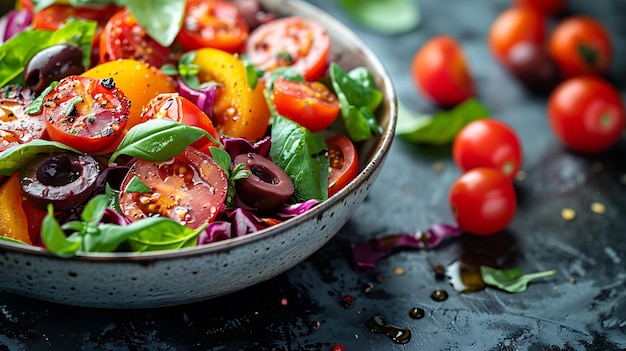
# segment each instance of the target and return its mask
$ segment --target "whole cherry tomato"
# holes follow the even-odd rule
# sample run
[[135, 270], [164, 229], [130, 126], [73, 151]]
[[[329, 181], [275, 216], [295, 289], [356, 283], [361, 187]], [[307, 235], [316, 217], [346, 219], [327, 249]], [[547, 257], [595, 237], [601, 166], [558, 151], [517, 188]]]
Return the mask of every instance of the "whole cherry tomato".
[[457, 135], [453, 143], [453, 158], [458, 167], [464, 171], [479, 167], [486, 167], [498, 169], [513, 180], [522, 162], [522, 151], [521, 144], [516, 132], [507, 124], [501, 121], [490, 118], [486, 118], [473, 121], [463, 128]]
[[491, 51], [497, 61], [504, 65], [508, 65], [510, 54], [510, 50], [517, 44], [523, 42], [527, 42], [539, 45], [543, 45], [546, 35], [546, 19], [544, 14], [530, 7], [512, 7], [499, 14], [489, 28], [488, 37], [488, 43]]
[[577, 15], [565, 19], [558, 24], [553, 30], [548, 42], [548, 47], [549, 53], [556, 63], [565, 77], [571, 77], [582, 74], [592, 74], [601, 75], [605, 74], [609, 67], [612, 58], [613, 52], [612, 42], [609, 33], [603, 25], [589, 16]]
[[589, 75], [571, 78], [558, 85], [550, 96], [548, 102], [548, 115], [551, 128], [558, 139], [566, 146], [575, 151], [591, 153], [599, 152], [610, 148], [618, 142], [622, 134], [625, 124], [625, 115], [623, 102], [617, 89], [606, 81], [598, 77]]
[[358, 154], [356, 149], [350, 138], [344, 135], [337, 135], [326, 140], [329, 152], [330, 164], [330, 171], [328, 195], [330, 197], [346, 186], [351, 181], [357, 176], [359, 168]]
[[121, 134], [128, 120], [130, 109], [130, 102], [119, 88], [116, 88], [113, 78], [100, 79], [77, 76], [70, 76], [61, 80], [58, 85], [47, 94], [43, 101], [42, 114], [46, 120], [46, 131], [51, 139], [65, 144], [85, 153], [95, 153], [104, 149], [114, 143]]
[[478, 235], [489, 235], [494, 234], [506, 228], [515, 215], [517, 204], [517, 196], [510, 178], [497, 169], [478, 167], [463, 174], [453, 183], [449, 193], [449, 202], [453, 216], [459, 226], [468, 233]]
[[246, 52], [253, 64], [261, 69], [269, 71], [282, 67], [288, 67], [292, 68], [302, 75], [309, 81], [314, 81], [322, 77], [328, 66], [328, 58], [330, 47], [330, 38], [328, 33], [322, 25], [312, 20], [295, 16], [278, 19], [262, 24], [251, 32], [247, 43]]
[[419, 49], [412, 60], [411, 66], [412, 78], [417, 87], [427, 98], [444, 107], [451, 107], [475, 95], [474, 84], [462, 47], [454, 37], [442, 35], [432, 38]]
[[514, 0], [518, 6], [526, 6], [531, 7], [544, 13], [547, 15], [555, 15], [563, 11], [567, 4], [567, 0]]
[[187, 0], [183, 24], [179, 33], [177, 39], [186, 51], [195, 50], [206, 47], [210, 47], [219, 49], [233, 53], [239, 51], [243, 46], [248, 37], [249, 31], [247, 23], [236, 5], [230, 2], [219, 0], [210, 1], [202, 0]]
[[552, 91], [562, 78], [559, 69], [548, 53], [544, 45], [527, 42], [521, 42], [514, 45], [509, 51], [506, 68], [521, 82], [527, 87], [535, 91], [545, 93]]
[[319, 82], [310, 82], [306, 81], [302, 82], [292, 81], [280, 77], [274, 81], [271, 98], [279, 114], [292, 120], [313, 132], [318, 132], [328, 127], [337, 117], [340, 111], [340, 105], [336, 96], [323, 84]]

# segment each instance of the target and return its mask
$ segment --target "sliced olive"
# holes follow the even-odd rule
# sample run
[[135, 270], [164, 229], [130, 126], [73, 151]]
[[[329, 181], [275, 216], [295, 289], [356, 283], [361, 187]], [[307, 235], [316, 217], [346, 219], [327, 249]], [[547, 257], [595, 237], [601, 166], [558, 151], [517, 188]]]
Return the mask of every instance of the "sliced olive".
[[94, 158], [88, 155], [81, 155], [69, 153], [40, 156], [34, 159], [27, 164], [20, 173], [22, 193], [31, 204], [39, 209], [46, 210], [48, 202], [54, 205], [55, 210], [67, 210], [75, 207], [86, 201], [94, 187], [100, 171], [100, 165]]
[[270, 209], [275, 208], [283, 204], [290, 198], [294, 191], [294, 187], [293, 183], [287, 174], [278, 166], [268, 159], [260, 155], [252, 153], [237, 155], [234, 160], [235, 164], [243, 163], [245, 165], [244, 169], [250, 171], [250, 175], [246, 178], [237, 180], [235, 184], [237, 195], [244, 204], [257, 209]]
[[559, 70], [556, 64], [549, 55], [545, 47], [526, 42], [517, 43], [510, 51], [509, 56], [509, 68], [513, 74], [524, 84], [529, 88], [537, 92], [550, 92], [559, 82], [561, 78]]
[[83, 57], [83, 51], [78, 47], [65, 44], [57, 44], [42, 50], [35, 54], [29, 61], [25, 67], [24, 72], [24, 81], [32, 90], [39, 94], [54, 81], [57, 81], [65, 77], [72, 75], [77, 75], [82, 73], [86, 70], [82, 63]]

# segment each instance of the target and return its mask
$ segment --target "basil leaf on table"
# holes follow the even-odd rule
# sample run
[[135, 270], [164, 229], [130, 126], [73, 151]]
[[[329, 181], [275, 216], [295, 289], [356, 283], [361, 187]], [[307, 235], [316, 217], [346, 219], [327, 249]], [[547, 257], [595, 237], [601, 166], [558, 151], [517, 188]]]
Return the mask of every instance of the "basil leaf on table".
[[339, 2], [350, 17], [353, 20], [360, 25], [373, 31], [389, 35], [405, 33], [416, 28], [420, 21], [420, 14], [419, 9], [413, 0], [388, 0], [384, 1], [378, 0], [340, 0]]
[[58, 142], [50, 141], [40, 139], [36, 139], [26, 143], [14, 146], [0, 153], [0, 175], [9, 176], [25, 165], [39, 154], [43, 153], [50, 154], [58, 152], [71, 151], [79, 154], [80, 152], [70, 147]]
[[295, 192], [291, 198], [296, 202], [301, 202], [312, 199], [323, 201], [328, 197], [328, 185], [330, 161], [326, 151], [327, 147], [323, 139], [296, 123], [276, 114], [272, 120], [270, 156], [274, 163], [286, 172], [294, 183]]
[[557, 273], [556, 270], [552, 270], [548, 271], [529, 274], [526, 274], [520, 269], [501, 270], [486, 266], [481, 266], [480, 269], [483, 282], [488, 285], [494, 286], [511, 293], [522, 292], [526, 290], [529, 282], [533, 280], [551, 276]]
[[450, 110], [437, 112], [433, 115], [417, 115], [401, 104], [399, 104], [398, 119], [396, 127], [396, 135], [410, 142], [438, 145], [448, 144], [452, 142], [456, 136], [464, 126], [475, 120], [488, 117], [490, 113], [484, 105], [475, 99], [471, 98], [461, 103]]

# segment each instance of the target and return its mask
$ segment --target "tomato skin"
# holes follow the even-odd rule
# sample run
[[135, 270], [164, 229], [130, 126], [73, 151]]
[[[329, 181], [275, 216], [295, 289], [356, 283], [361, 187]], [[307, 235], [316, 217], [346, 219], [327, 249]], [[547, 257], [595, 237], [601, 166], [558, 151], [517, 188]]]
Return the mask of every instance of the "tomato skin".
[[[209, 156], [193, 148], [187, 148], [184, 152], [167, 161], [158, 163], [141, 160], [135, 162], [124, 179], [120, 188], [119, 201], [121, 209], [130, 221], [136, 221], [149, 216], [163, 216], [174, 220], [193, 229], [197, 228], [207, 222], [212, 222], [223, 209], [228, 187], [228, 182], [223, 169]], [[144, 193], [128, 192], [124, 190], [128, 184], [136, 176], [152, 189], [152, 193]]]
[[443, 34], [432, 38], [417, 51], [411, 63], [411, 71], [413, 80], [419, 90], [432, 101], [444, 107], [451, 107], [475, 95], [474, 82], [469, 70], [468, 65], [462, 47], [455, 38]]
[[506, 66], [509, 62], [510, 50], [517, 44], [524, 42], [528, 42], [540, 46], [544, 43], [546, 36], [546, 19], [544, 14], [530, 7], [512, 7], [499, 14], [490, 27], [488, 33], [488, 44], [493, 55], [497, 61]]
[[[213, 125], [210, 118], [202, 110], [189, 100], [181, 96], [177, 93], [164, 93], [156, 96], [150, 101], [141, 116], [140, 122], [144, 122], [151, 119], [166, 118], [191, 126], [201, 128], [211, 135], [217, 142], [221, 138]], [[209, 154], [211, 146], [218, 146], [218, 144], [211, 141], [207, 138], [202, 138], [194, 143], [190, 146]]]
[[548, 42], [548, 47], [549, 53], [558, 66], [562, 74], [566, 77], [572, 77], [577, 75], [586, 74], [604, 75], [608, 70], [613, 54], [613, 50], [612, 41], [608, 32], [602, 24], [589, 16], [577, 15], [565, 19], [558, 24], [553, 30]]
[[608, 149], [615, 145], [621, 137], [625, 124], [625, 117], [624, 106], [619, 91], [608, 82], [596, 76], [587, 75], [571, 78], [558, 85], [548, 98], [548, 112], [549, 122], [553, 132], [561, 143], [572, 150], [585, 153], [597, 153]]
[[462, 174], [452, 185], [449, 192], [449, 201], [452, 213], [458, 225], [466, 232], [476, 235], [492, 235], [504, 229], [514, 217], [517, 206], [517, 198], [513, 184], [508, 176], [496, 169], [479, 167]]
[[322, 77], [328, 66], [328, 59], [330, 47], [330, 38], [325, 28], [315, 21], [293, 16], [273, 20], [267, 23], [262, 24], [252, 31], [246, 45], [246, 53], [254, 65], [264, 70], [271, 71], [281, 67], [288, 67], [292, 68], [302, 75], [307, 81], [315, 81]]
[[535, 9], [547, 15], [555, 15], [563, 11], [567, 4], [567, 0], [514, 0], [518, 6], [527, 6]]
[[327, 139], [326, 142], [328, 147], [330, 160], [330, 172], [328, 194], [329, 197], [335, 194], [343, 188], [357, 176], [359, 169], [359, 163], [358, 154], [356, 149], [350, 138], [345, 135], [337, 135]]
[[196, 56], [193, 63], [201, 66], [198, 75], [201, 82], [216, 81], [220, 83], [217, 89], [213, 105], [212, 116], [213, 123], [221, 135], [236, 137], [242, 137], [252, 141], [258, 140], [264, 136], [268, 127], [270, 114], [263, 91], [265, 84], [258, 84], [253, 90], [249, 85], [244, 64], [234, 55], [221, 50], [210, 48], [204, 48], [196, 51]]
[[271, 97], [276, 109], [279, 114], [292, 120], [313, 132], [318, 132], [330, 126], [337, 117], [340, 111], [340, 105], [337, 98], [326, 86], [319, 82], [298, 82], [289, 80], [279, 77], [274, 83]]
[[522, 150], [519, 138], [514, 130], [508, 125], [501, 121], [488, 118], [473, 121], [463, 128], [456, 137], [453, 143], [453, 157], [455, 162], [460, 169], [464, 171], [479, 167], [486, 167], [499, 169], [512, 180], [516, 175], [522, 161]]
[[203, 0], [187, 0], [186, 3], [185, 15], [182, 27], [176, 39], [183, 47], [187, 51], [195, 50], [206, 47], [210, 47], [220, 49], [232, 53], [240, 51], [249, 35], [249, 28], [244, 18], [237, 7], [233, 4], [229, 2], [218, 0], [209, 1]]
[[127, 122], [130, 110], [130, 102], [121, 90], [115, 87], [112, 79], [100, 79], [77, 76], [70, 76], [61, 80], [58, 85], [47, 94], [43, 101], [42, 114], [46, 121], [46, 131], [51, 139], [65, 144], [85, 153], [95, 153], [104, 149], [114, 143], [121, 134]]
[[122, 9], [115, 13], [107, 22], [100, 35], [100, 63], [118, 60], [119, 59], [134, 59], [145, 62], [156, 67], [160, 67], [167, 63], [176, 64], [177, 58], [172, 54], [168, 48], [162, 46], [148, 35], [144, 29], [140, 26], [130, 12], [126, 9]]

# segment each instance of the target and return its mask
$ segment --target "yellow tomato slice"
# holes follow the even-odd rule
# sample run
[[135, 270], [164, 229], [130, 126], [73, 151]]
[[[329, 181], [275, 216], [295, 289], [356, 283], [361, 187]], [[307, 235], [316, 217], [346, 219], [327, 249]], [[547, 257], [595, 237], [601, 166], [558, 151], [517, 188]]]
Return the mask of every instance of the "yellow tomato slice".
[[4, 182], [0, 188], [0, 235], [20, 241], [32, 245], [28, 230], [27, 218], [22, 205], [20, 181], [18, 173], [15, 173]]

